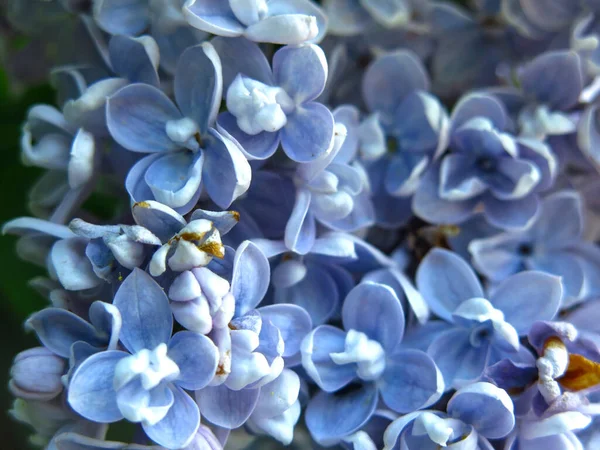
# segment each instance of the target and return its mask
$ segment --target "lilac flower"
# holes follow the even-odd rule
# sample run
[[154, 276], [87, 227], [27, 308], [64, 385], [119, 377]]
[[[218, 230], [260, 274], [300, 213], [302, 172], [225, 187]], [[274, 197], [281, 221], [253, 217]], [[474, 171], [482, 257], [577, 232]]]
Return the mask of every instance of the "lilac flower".
[[179, 108], [160, 90], [145, 84], [132, 84], [121, 89], [110, 98], [107, 105], [107, 121], [112, 137], [124, 147], [131, 151], [152, 154], [139, 161], [131, 170], [127, 178], [126, 186], [134, 201], [156, 200], [185, 212], [191, 209], [199, 197], [202, 183], [216, 203], [225, 208], [237, 197], [247, 190], [251, 178], [250, 168], [237, 143], [222, 135], [212, 128], [220, 104], [222, 85], [220, 60], [213, 47], [206, 43], [188, 49], [180, 58], [175, 79], [175, 95]]
[[[492, 281], [498, 282], [523, 270], [539, 270], [561, 277], [565, 292], [565, 298], [562, 302], [565, 306], [582, 299], [597, 294], [595, 276], [600, 255], [596, 246], [583, 240], [583, 227], [584, 223], [581, 198], [577, 193], [570, 191], [563, 191], [548, 196], [543, 200], [539, 214], [531, 225], [523, 231], [505, 232], [481, 239], [473, 239], [469, 245], [469, 250], [472, 254], [474, 267]], [[568, 217], [568, 222], [562, 219]]]
[[433, 446], [445, 447], [449, 449], [470, 448], [493, 448], [487, 439], [501, 439], [511, 432], [515, 424], [515, 418], [513, 414], [513, 404], [507, 393], [491, 384], [480, 382], [459, 389], [450, 399], [447, 406], [447, 414], [439, 411], [421, 411], [408, 414], [392, 422], [386, 430], [384, 437], [384, 450], [433, 448]]
[[537, 320], [551, 320], [557, 313], [562, 296], [560, 279], [542, 272], [528, 271], [507, 278], [486, 297], [474, 272], [464, 260], [455, 254], [446, 250], [434, 249], [427, 255], [418, 268], [416, 279], [418, 289], [433, 313], [440, 317], [447, 324], [431, 321], [424, 325], [424, 331], [430, 330], [428, 353], [436, 363], [444, 377], [447, 388], [464, 386], [480, 377], [485, 367], [505, 357], [518, 361], [530, 355], [520, 344], [519, 337], [527, 334], [531, 325]]
[[328, 33], [343, 36], [352, 36], [361, 34], [377, 25], [392, 29], [399, 28], [410, 24], [415, 14], [424, 14], [427, 9], [428, 2], [418, 2], [411, 0], [390, 1], [372, 0], [325, 0], [324, 9], [329, 17]]
[[319, 7], [309, 0], [232, 0], [223, 2], [218, 0], [187, 0], [184, 6], [184, 14], [190, 25], [200, 30], [220, 36], [231, 37], [243, 36], [251, 41], [260, 42], [267, 42], [286, 45], [297, 45], [308, 41], [317, 42], [322, 39], [326, 31], [327, 19]]
[[367, 70], [363, 79], [362, 89], [365, 102], [370, 111], [374, 112], [387, 136], [394, 140], [397, 148], [389, 158], [384, 176], [387, 193], [394, 196], [407, 196], [414, 193], [424, 172], [447, 147], [448, 119], [446, 111], [436, 98], [427, 93], [430, 83], [426, 72], [417, 56], [409, 51], [402, 50], [382, 56], [374, 61]]
[[[330, 325], [321, 325], [314, 329], [302, 342], [302, 365], [311, 378], [322, 390], [309, 403], [306, 415], [307, 425], [314, 439], [322, 445], [331, 445], [360, 429], [374, 413], [380, 395], [386, 405], [397, 412], [408, 413], [431, 405], [439, 399], [444, 388], [441, 375], [431, 358], [421, 351], [400, 348], [400, 344], [404, 331], [404, 315], [400, 302], [392, 290], [385, 285], [369, 282], [364, 282], [355, 287], [348, 295], [342, 307], [342, 319], [345, 331]], [[349, 413], [343, 416], [336, 415], [341, 408]]]
[[327, 76], [327, 61], [321, 48], [313, 44], [305, 44], [298, 46], [287, 46], [278, 50], [273, 57], [272, 70], [258, 45], [241, 38], [232, 39], [217, 38], [212, 41], [221, 58], [228, 63], [223, 75], [228, 112], [220, 114], [218, 120], [219, 130], [236, 139], [250, 159], [265, 159], [271, 157], [280, 143], [288, 156], [295, 161], [302, 162], [314, 161], [324, 155], [330, 147], [334, 131], [334, 121], [331, 112], [323, 105], [314, 101], [324, 89]]
[[216, 346], [205, 336], [183, 331], [172, 336], [172, 317], [166, 296], [158, 284], [148, 275], [136, 268], [120, 287], [113, 302], [122, 315], [123, 323], [119, 340], [128, 351], [110, 350], [98, 353], [86, 359], [76, 370], [69, 385], [68, 400], [73, 409], [90, 420], [103, 423], [112, 423], [124, 418], [133, 422], [140, 422], [147, 435], [157, 443], [171, 449], [178, 449], [190, 443], [199, 426], [200, 418], [197, 406], [183, 389], [198, 390], [211, 381], [217, 367], [218, 355]]
[[481, 209], [487, 221], [494, 226], [505, 229], [517, 229], [526, 227], [535, 217], [539, 209], [538, 192], [551, 184], [556, 172], [556, 161], [549, 148], [539, 141], [518, 139], [504, 132], [507, 125], [506, 111], [495, 97], [484, 94], [472, 94], [463, 98], [454, 109], [452, 116], [452, 127], [449, 152], [426, 173], [413, 199], [413, 209], [416, 215], [431, 222], [457, 224], [465, 221]]

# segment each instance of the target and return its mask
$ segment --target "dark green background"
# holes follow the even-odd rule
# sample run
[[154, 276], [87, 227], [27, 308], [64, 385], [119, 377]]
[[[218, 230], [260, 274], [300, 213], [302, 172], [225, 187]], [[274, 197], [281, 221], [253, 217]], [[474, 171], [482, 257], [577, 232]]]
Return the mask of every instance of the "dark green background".
[[[0, 241], [0, 352], [0, 450], [18, 450], [28, 448], [27, 439], [29, 432], [28, 428], [13, 421], [7, 414], [13, 401], [7, 387], [10, 365], [13, 357], [20, 351], [36, 345], [36, 339], [30, 334], [23, 331], [22, 323], [30, 313], [45, 306], [47, 301], [27, 286], [27, 281], [33, 277], [43, 274], [43, 270], [17, 259], [15, 251], [16, 238], [11, 236], [1, 236]], [[19, 141], [21, 124], [30, 105], [34, 103], [53, 102], [53, 91], [46, 86], [29, 89], [18, 95], [12, 94], [4, 73], [0, 71], [0, 225], [17, 216], [29, 215], [26, 208], [28, 190], [42, 172], [38, 169], [23, 166], [20, 161]]]

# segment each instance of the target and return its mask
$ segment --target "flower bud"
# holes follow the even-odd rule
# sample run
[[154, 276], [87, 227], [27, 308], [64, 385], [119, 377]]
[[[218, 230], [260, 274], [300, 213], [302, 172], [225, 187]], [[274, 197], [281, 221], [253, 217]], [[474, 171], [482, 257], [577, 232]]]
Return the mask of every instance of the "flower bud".
[[43, 347], [36, 347], [22, 352], [17, 355], [13, 363], [11, 370], [11, 379], [9, 383], [9, 388], [14, 395], [21, 398], [31, 400], [48, 400], [54, 398], [62, 391], [63, 387], [61, 377], [65, 372], [65, 360], [57, 356], [49, 350]]

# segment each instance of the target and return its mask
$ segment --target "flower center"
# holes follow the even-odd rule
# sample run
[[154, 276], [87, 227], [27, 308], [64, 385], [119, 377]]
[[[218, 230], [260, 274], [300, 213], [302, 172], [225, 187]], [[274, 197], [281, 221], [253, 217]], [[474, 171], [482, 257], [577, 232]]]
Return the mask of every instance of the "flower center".
[[267, 85], [239, 74], [227, 91], [226, 101], [228, 110], [236, 117], [239, 128], [249, 135], [255, 135], [264, 131], [269, 132], [276, 132], [285, 126], [287, 122], [287, 115], [294, 110], [294, 102], [282, 88]]
[[363, 380], [370, 381], [378, 379], [382, 374], [385, 368], [385, 352], [381, 345], [376, 341], [369, 339], [366, 334], [355, 330], [349, 330], [346, 336], [345, 343], [345, 348], [343, 352], [333, 353], [329, 354], [334, 363], [339, 365], [357, 363], [357, 376]]

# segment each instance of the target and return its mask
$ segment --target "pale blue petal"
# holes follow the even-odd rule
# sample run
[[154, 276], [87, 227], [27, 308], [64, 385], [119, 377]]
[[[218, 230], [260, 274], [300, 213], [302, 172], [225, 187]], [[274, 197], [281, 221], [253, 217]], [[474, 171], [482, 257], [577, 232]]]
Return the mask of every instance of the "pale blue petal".
[[192, 119], [198, 125], [202, 136], [214, 124], [221, 104], [223, 85], [221, 70], [221, 62], [217, 53], [211, 43], [205, 43], [186, 49], [179, 58], [174, 81], [174, 92], [177, 103], [184, 115]]
[[93, 270], [91, 263], [85, 254], [85, 250], [88, 240], [83, 238], [70, 238], [58, 241], [54, 244], [50, 253], [50, 259], [52, 266], [59, 281], [66, 290], [75, 291], [89, 289], [97, 286], [102, 283], [101, 279], [97, 277]]
[[[347, 393], [330, 394], [325, 392], [318, 393], [310, 402], [307, 408], [305, 420], [312, 437], [320, 444], [329, 446], [334, 444], [343, 438], [359, 430], [370, 418], [373, 414], [377, 405], [378, 395], [376, 387], [372, 384], [367, 384], [354, 391]], [[345, 411], [341, 415], [340, 411]]]
[[287, 288], [275, 288], [275, 303], [291, 303], [299, 306], [305, 309], [311, 317], [313, 324], [320, 324], [326, 322], [336, 311], [340, 301], [338, 288], [335, 280], [329, 272], [322, 265], [313, 263], [314, 264], [307, 264], [307, 272], [301, 281]]
[[149, 230], [163, 242], [167, 241], [180, 231], [187, 223], [183, 217], [175, 211], [168, 207], [160, 203], [149, 200], [135, 203], [132, 208], [133, 217], [137, 224]]
[[422, 178], [421, 182], [412, 199], [412, 208], [415, 215], [427, 221], [437, 224], [457, 224], [463, 222], [474, 215], [474, 209], [479, 202], [479, 198], [470, 199], [463, 201], [450, 201], [442, 199], [439, 195], [440, 182], [439, 179], [439, 164], [429, 169]]
[[324, 89], [327, 78], [327, 74], [328, 70], [326, 57], [321, 48], [312, 44], [308, 44], [299, 47], [287, 46], [282, 48], [276, 52], [273, 58], [273, 72], [276, 85], [284, 89], [289, 96], [293, 99], [296, 104], [300, 104], [313, 100], [319, 96]]
[[179, 367], [180, 373], [174, 383], [185, 389], [193, 391], [205, 387], [213, 378], [216, 371], [219, 357], [217, 348], [210, 339], [203, 335], [186, 331], [180, 331], [173, 336], [168, 345], [168, 357], [174, 361]]
[[405, 323], [403, 310], [398, 298], [392, 289], [385, 285], [369, 282], [362, 282], [350, 291], [344, 302], [342, 310], [342, 320], [346, 330], [356, 330], [364, 333], [370, 338], [380, 343], [386, 351], [392, 351], [400, 342], [403, 336]]
[[268, 288], [270, 280], [270, 267], [267, 259], [258, 246], [249, 241], [244, 241], [238, 248], [235, 255], [233, 271], [231, 283], [231, 292], [234, 296], [236, 301], [236, 317], [242, 316], [257, 306], [263, 298]]
[[149, 85], [139, 84], [132, 84], [121, 89], [108, 99], [106, 114], [108, 128], [113, 138], [121, 145], [129, 150], [144, 153], [151, 153], [176, 150], [182, 146], [175, 142], [167, 135], [166, 126], [168, 121], [181, 119], [182, 115], [170, 99], [159, 89]]
[[[521, 86], [526, 95], [534, 98], [537, 102], [548, 105], [554, 110], [565, 111], [576, 105], [579, 101], [579, 97], [584, 86], [583, 64], [578, 54], [573, 51], [551, 51], [542, 54], [528, 63], [519, 75]], [[538, 10], [543, 13], [544, 8]]]
[[288, 157], [297, 162], [308, 162], [313, 161], [322, 156], [326, 153], [332, 144], [332, 140], [334, 136], [334, 121], [333, 116], [327, 107], [319, 103], [314, 102], [310, 102], [297, 107], [293, 114], [288, 116], [288, 122], [281, 131], [281, 143], [284, 150]]
[[484, 214], [489, 223], [494, 226], [507, 230], [521, 230], [529, 226], [535, 220], [539, 210], [539, 201], [536, 195], [532, 194], [521, 199], [506, 201], [501, 201], [490, 196], [486, 197], [484, 204]]
[[268, 85], [273, 85], [273, 75], [268, 61], [264, 53], [257, 44], [244, 38], [231, 38], [215, 37], [211, 42], [218, 54], [221, 60], [223, 68], [223, 83], [224, 89], [227, 89], [238, 74], [241, 73], [247, 77], [261, 82]]
[[347, 364], [339, 365], [333, 362], [330, 356], [331, 353], [338, 353], [344, 351], [346, 334], [344, 331], [329, 325], [322, 325], [317, 327], [310, 333], [306, 336], [301, 345], [302, 361], [303, 368], [312, 379], [323, 391], [330, 392], [335, 392], [347, 385], [356, 377], [356, 372], [357, 368], [355, 364]]
[[155, 349], [159, 344], [168, 342], [172, 331], [173, 319], [166, 294], [160, 286], [145, 272], [136, 267], [131, 274], [127, 277], [115, 295], [114, 304], [120, 311], [123, 323], [120, 338], [124, 346], [133, 353], [143, 349]]
[[315, 242], [316, 236], [316, 227], [315, 220], [312, 214], [309, 210], [312, 196], [309, 190], [303, 189], [299, 189], [296, 194], [296, 199], [292, 213], [287, 223], [285, 230], [285, 243], [288, 248], [293, 251], [300, 254], [305, 254], [309, 252]]
[[280, 140], [280, 133], [277, 132], [273, 133], [264, 131], [254, 135], [249, 135], [242, 131], [237, 124], [237, 118], [228, 112], [223, 112], [218, 117], [217, 126], [217, 130], [222, 134], [237, 141], [240, 145], [241, 149], [248, 159], [264, 160], [272, 156], [278, 148]]
[[202, 171], [204, 185], [212, 200], [221, 208], [227, 209], [235, 199], [244, 194], [249, 188], [251, 180], [251, 168], [239, 145], [234, 141], [221, 135], [214, 129], [209, 130], [210, 137], [206, 137], [207, 141], [204, 153], [204, 163]]
[[148, 25], [150, 13], [147, 0], [103, 0], [94, 2], [94, 18], [100, 27], [105, 31], [112, 34], [136, 35], [144, 31]]
[[430, 406], [438, 401], [444, 391], [444, 384], [442, 376], [432, 359], [426, 353], [416, 350], [403, 350], [396, 353], [386, 361], [386, 368], [378, 385], [383, 400], [387, 406], [399, 413], [407, 413]]
[[512, 276], [504, 281], [494, 290], [490, 300], [494, 307], [504, 313], [505, 321], [511, 324], [521, 336], [527, 334], [532, 324], [539, 320], [552, 320], [558, 311], [562, 297], [562, 287], [560, 278], [542, 272], [526, 271]]
[[561, 244], [581, 238], [583, 231], [584, 223], [582, 198], [578, 192], [574, 191], [561, 191], [550, 195], [543, 200], [535, 226], [531, 230], [533, 235], [536, 239], [549, 245], [557, 243]]
[[191, 397], [180, 388], [173, 386], [169, 386], [174, 396], [174, 401], [167, 414], [161, 421], [154, 425], [141, 424], [145, 432], [154, 442], [168, 449], [180, 449], [186, 447], [192, 440], [197, 431], [200, 424], [200, 413], [196, 404]]
[[435, 248], [428, 253], [417, 270], [416, 279], [417, 288], [433, 312], [446, 321], [452, 321], [452, 313], [462, 302], [471, 298], [484, 296], [481, 285], [476, 275], [466, 261], [454, 253], [443, 249]]
[[223, 428], [232, 429], [242, 426], [250, 416], [257, 404], [261, 389], [244, 389], [237, 391], [232, 390], [223, 385], [215, 387], [208, 387], [196, 392], [196, 398], [203, 417], [212, 423]]
[[429, 347], [427, 353], [432, 357], [443, 376], [446, 390], [459, 387], [472, 382], [480, 377], [484, 369], [488, 359], [489, 343], [484, 342], [478, 347], [474, 347], [471, 343], [471, 330], [458, 328], [453, 328], [439, 335], [432, 343]]
[[375, 60], [368, 68], [362, 82], [363, 97], [370, 111], [378, 111], [383, 114], [382, 118], [385, 124], [389, 126], [398, 105], [411, 93], [419, 90], [427, 91], [429, 87], [429, 80], [426, 72], [418, 57], [412, 51], [400, 50], [393, 53], [387, 54]]
[[304, 338], [312, 329], [312, 323], [310, 315], [304, 309], [299, 306], [291, 304], [277, 304], [262, 307], [258, 309], [263, 321], [269, 321], [278, 329], [285, 345], [282, 357], [289, 357], [294, 355], [300, 351], [301, 343]]
[[216, 35], [230, 37], [240, 36], [244, 31], [244, 27], [237, 19], [230, 8], [228, 3], [221, 0], [191, 0], [186, 2], [183, 8], [183, 15], [191, 26], [200, 30]]
[[[153, 58], [158, 54], [158, 48], [156, 43], [150, 36], [144, 36], [140, 38], [135, 38], [124, 35], [116, 35], [111, 38], [109, 45], [110, 59], [114, 72], [133, 83], [137, 82], [151, 85], [159, 87], [159, 80], [157, 70], [154, 64]], [[153, 54], [149, 53], [150, 50]]]
[[179, 151], [166, 154], [154, 161], [147, 169], [144, 176], [145, 181], [152, 192], [155, 199], [161, 203], [174, 208], [179, 208], [185, 206], [197, 193], [200, 189], [202, 178], [202, 174], [205, 154], [203, 152], [196, 154], [185, 151]]
[[513, 404], [508, 394], [503, 390], [489, 383], [479, 382], [458, 390], [448, 402], [447, 411], [451, 416], [459, 419], [468, 424], [472, 425], [481, 435], [491, 439], [498, 439], [507, 436], [515, 425], [515, 418], [513, 412]]
[[126, 353], [121, 351], [108, 351], [98, 353], [88, 358], [77, 368], [70, 381], [68, 392], [68, 403], [78, 413], [89, 420], [101, 423], [110, 423], [115, 422], [123, 418], [117, 404], [113, 383], [115, 368], [121, 359], [130, 356]]
[[493, 127], [499, 130], [504, 130], [507, 122], [507, 114], [502, 104], [493, 96], [485, 94], [468, 94], [460, 100], [453, 110], [451, 118], [451, 124], [454, 131], [472, 119], [478, 117], [483, 117], [491, 121]]
[[42, 344], [54, 353], [64, 358], [68, 358], [70, 354], [71, 345], [78, 341], [83, 341], [97, 347], [104, 347], [108, 342], [106, 339], [99, 335], [92, 325], [73, 313], [69, 311], [57, 308], [47, 308], [32, 315], [26, 322], [26, 327], [34, 330]]

